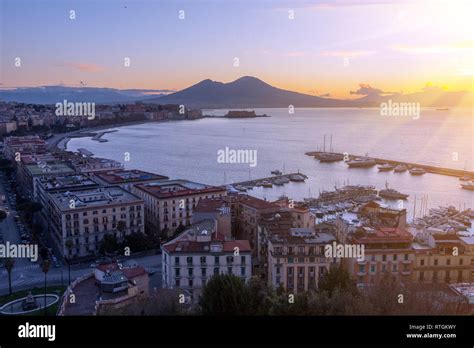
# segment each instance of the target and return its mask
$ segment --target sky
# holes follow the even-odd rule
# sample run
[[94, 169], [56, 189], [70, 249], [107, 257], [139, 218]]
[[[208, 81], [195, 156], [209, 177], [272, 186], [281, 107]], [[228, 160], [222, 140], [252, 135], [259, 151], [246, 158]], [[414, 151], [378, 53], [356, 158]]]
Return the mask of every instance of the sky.
[[[257, 77], [274, 86], [309, 94], [342, 98], [361, 97], [356, 91], [371, 88], [387, 93], [419, 91], [428, 86], [453, 90], [473, 90], [474, 33], [473, 26], [474, 1], [451, 0], [405, 1], [355, 1], [217, 0], [160, 1], [156, 0], [80, 0], [0, 0], [0, 88], [56, 85], [167, 90], [180, 90], [205, 79], [226, 82], [248, 75]], [[125, 67], [127, 57], [131, 63]]]

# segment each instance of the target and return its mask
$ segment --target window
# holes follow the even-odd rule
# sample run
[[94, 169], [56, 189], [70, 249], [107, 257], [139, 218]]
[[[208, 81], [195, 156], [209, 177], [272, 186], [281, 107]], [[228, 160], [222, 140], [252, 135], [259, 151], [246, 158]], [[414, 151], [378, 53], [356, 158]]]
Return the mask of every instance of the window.
[[207, 274], [207, 269], [205, 268], [201, 268], [201, 272], [203, 277], [205, 277]]
[[175, 264], [178, 264], [179, 266], [180, 262], [180, 257], [175, 257]]
[[241, 256], [241, 263], [244, 264], [245, 264], [246, 260], [246, 257], [245, 256]]
[[227, 256], [226, 259], [227, 263], [233, 263], [234, 261], [234, 260], [233, 256]]
[[189, 276], [193, 276], [193, 268], [188, 268], [188, 274]]
[[205, 264], [206, 262], [206, 257], [205, 256], [201, 256], [200, 258], [200, 262], [201, 264]]
[[393, 261], [397, 261], [398, 256], [399, 255], [395, 254], [393, 256]]
[[215, 261], [214, 262], [215, 264], [219, 264], [219, 256], [215, 256]]
[[406, 261], [410, 260], [409, 259], [409, 255], [407, 254], [405, 254], [404, 259]]
[[392, 272], [397, 272], [398, 270], [397, 264], [393, 264], [392, 267]]
[[187, 260], [187, 264], [192, 264], [193, 260], [192, 261], [192, 257], [187, 257], [186, 260]]
[[180, 269], [179, 268], [175, 268], [175, 276], [178, 277], [180, 276]]
[[213, 271], [214, 275], [218, 275], [219, 273], [219, 268], [217, 267], [215, 267]]
[[420, 260], [420, 265], [423, 266], [424, 266], [425, 262], [425, 260], [423, 259]]
[[227, 268], [228, 272], [229, 275], [233, 274], [232, 269], [232, 267], [229, 267]]
[[176, 279], [175, 282], [175, 286], [178, 287], [180, 286], [180, 279]]
[[387, 259], [387, 255], [384, 254], [382, 257], [382, 261], [384, 261], [384, 263]]
[[371, 273], [375, 273], [375, 265], [371, 265], [370, 267], [370, 271]]
[[193, 287], [193, 280], [191, 279], [189, 279], [188, 283], [189, 287]]
[[449, 266], [451, 264], [451, 260], [449, 259], [447, 259], [447, 265]]
[[459, 265], [463, 265], [463, 260], [462, 257], [459, 261]]
[[434, 259], [434, 265], [438, 265], [438, 260], [436, 259]]
[[364, 273], [365, 271], [365, 265], [359, 265], [359, 273]]
[[243, 278], [246, 274], [246, 272], [245, 267], [241, 267], [241, 275]]

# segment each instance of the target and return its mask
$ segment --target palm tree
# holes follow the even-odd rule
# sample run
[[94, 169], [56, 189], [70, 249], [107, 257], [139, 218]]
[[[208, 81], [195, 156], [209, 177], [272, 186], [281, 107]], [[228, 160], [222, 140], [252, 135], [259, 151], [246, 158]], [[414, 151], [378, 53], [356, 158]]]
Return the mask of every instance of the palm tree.
[[71, 283], [71, 278], [70, 267], [69, 256], [71, 252], [72, 247], [74, 243], [73, 242], [71, 239], [67, 239], [65, 243], [65, 245], [68, 250], [68, 255], [65, 259], [68, 265], [68, 270], [69, 286]]
[[11, 274], [14, 267], [15, 261], [13, 258], [7, 258], [5, 264], [6, 269], [8, 273], [9, 287], [9, 295], [12, 295], [11, 275]]
[[42, 270], [44, 274], [44, 312], [45, 316], [47, 314], [46, 307], [46, 290], [47, 278], [47, 274], [49, 270], [50, 265], [50, 261], [46, 259], [47, 260], [43, 260], [42, 265], [41, 263]]

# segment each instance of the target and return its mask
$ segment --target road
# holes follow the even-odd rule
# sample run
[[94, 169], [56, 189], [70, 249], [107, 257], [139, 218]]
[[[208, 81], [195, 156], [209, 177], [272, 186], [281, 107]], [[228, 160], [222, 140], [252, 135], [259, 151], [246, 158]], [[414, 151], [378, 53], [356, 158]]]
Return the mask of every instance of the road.
[[[44, 285], [44, 274], [41, 269], [39, 262], [32, 262], [26, 258], [16, 258], [12, 274], [12, 287], [13, 291], [25, 290]], [[14, 220], [14, 216], [18, 213], [14, 210], [14, 204], [8, 201], [9, 190], [4, 178], [0, 173], [0, 201], [1, 203], [3, 194], [8, 198], [6, 203], [2, 203], [3, 209], [8, 210], [8, 214], [6, 219], [0, 223], [0, 230], [2, 233], [4, 242], [8, 241], [17, 244], [21, 243], [20, 232], [17, 224]], [[161, 255], [155, 255], [139, 257], [130, 256], [134, 260], [141, 266], [147, 269], [151, 269], [156, 273], [150, 279], [150, 287], [161, 287]], [[58, 268], [51, 266], [47, 274], [47, 285], [68, 285], [68, 265], [64, 265]], [[87, 264], [71, 266], [71, 281], [86, 274], [90, 273], [93, 269]], [[8, 294], [9, 289], [8, 280], [8, 273], [4, 267], [0, 267], [0, 295]]]

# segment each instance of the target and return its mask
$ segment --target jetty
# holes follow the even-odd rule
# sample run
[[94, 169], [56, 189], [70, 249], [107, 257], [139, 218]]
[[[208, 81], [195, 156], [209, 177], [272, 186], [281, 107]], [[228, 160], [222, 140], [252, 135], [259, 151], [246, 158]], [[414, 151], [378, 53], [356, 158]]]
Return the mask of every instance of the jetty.
[[[459, 177], [459, 178], [467, 176], [468, 177], [474, 177], [474, 171], [470, 171], [459, 169], [448, 168], [417, 163], [386, 159], [379, 158], [373, 157], [369, 157], [375, 160], [376, 164], [389, 164], [395, 166], [400, 165], [404, 165], [410, 168], [422, 168], [428, 173], [450, 176]], [[360, 156], [356, 155], [339, 153], [334, 153], [341, 156], [346, 157], [345, 159], [349, 161], [359, 157], [367, 157], [365, 156]], [[313, 157], [318, 158], [325, 152], [317, 151], [312, 151], [310, 152], [306, 152], [305, 154]]]
[[291, 173], [287, 174], [275, 175], [268, 177], [256, 179], [224, 185], [223, 187], [230, 186], [234, 187], [237, 191], [246, 191], [247, 189], [251, 189], [255, 187], [261, 186], [266, 187], [271, 187], [274, 185], [281, 186], [287, 183], [292, 182], [304, 182], [308, 177], [304, 174], [300, 172], [295, 173]]

